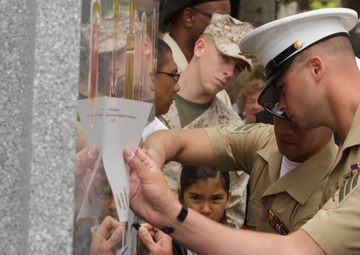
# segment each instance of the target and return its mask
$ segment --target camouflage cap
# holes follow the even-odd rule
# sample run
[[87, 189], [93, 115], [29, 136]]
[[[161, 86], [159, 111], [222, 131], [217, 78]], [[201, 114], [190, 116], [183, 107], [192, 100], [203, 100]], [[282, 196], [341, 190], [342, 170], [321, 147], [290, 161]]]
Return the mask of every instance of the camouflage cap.
[[[99, 28], [100, 32], [99, 41], [99, 46], [98, 50], [99, 54], [102, 53], [111, 52], [115, 49], [115, 50], [119, 50], [126, 46], [127, 34], [129, 33], [130, 25], [129, 19], [130, 19], [129, 11], [120, 11], [118, 26], [118, 35], [117, 46], [113, 47], [114, 23], [114, 16], [112, 15], [107, 16], [100, 19], [100, 24]], [[91, 24], [86, 24], [82, 29], [82, 34], [86, 40], [90, 43]], [[141, 31], [141, 25], [139, 21], [138, 17], [135, 12], [134, 19], [134, 33]]]
[[251, 71], [252, 69], [252, 60], [243, 56], [240, 51], [239, 44], [241, 39], [248, 33], [255, 28], [248, 22], [243, 22], [234, 18], [227, 14], [221, 14], [213, 13], [212, 18], [210, 24], [206, 28], [203, 34], [207, 34], [212, 36], [214, 42], [218, 50], [225, 55], [235, 58], [240, 59], [246, 62], [248, 70]]

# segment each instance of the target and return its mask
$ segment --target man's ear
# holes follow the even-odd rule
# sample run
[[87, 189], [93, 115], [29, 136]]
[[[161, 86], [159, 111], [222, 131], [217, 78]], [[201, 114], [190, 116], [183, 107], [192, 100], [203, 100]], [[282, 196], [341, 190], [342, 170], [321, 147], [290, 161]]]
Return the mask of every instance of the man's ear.
[[318, 82], [323, 78], [325, 71], [325, 65], [323, 59], [318, 56], [311, 56], [308, 62], [309, 66], [311, 69], [312, 75], [314, 78], [316, 82]]
[[199, 38], [196, 42], [194, 48], [194, 56], [198, 57], [202, 56], [201, 55], [204, 51], [206, 47], [207, 43], [205, 39], [203, 38]]
[[185, 27], [189, 28], [193, 27], [194, 23], [194, 14], [195, 12], [190, 8], [188, 7], [184, 9], [181, 14], [183, 25], [184, 23]]

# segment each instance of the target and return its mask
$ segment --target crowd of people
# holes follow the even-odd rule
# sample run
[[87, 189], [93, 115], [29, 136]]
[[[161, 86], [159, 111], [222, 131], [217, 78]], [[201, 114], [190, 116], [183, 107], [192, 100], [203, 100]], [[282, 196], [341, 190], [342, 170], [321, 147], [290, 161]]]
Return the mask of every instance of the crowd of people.
[[[156, 121], [162, 124], [162, 130], [154, 129], [145, 137], [136, 152], [125, 147], [123, 156], [130, 169], [130, 208], [144, 223], [137, 229], [139, 241], [138, 254], [340, 254], [360, 254], [360, 242], [356, 239], [359, 232], [360, 176], [360, 99], [359, 95], [360, 74], [349, 33], [358, 22], [357, 12], [344, 8], [321, 9], [294, 15], [270, 22], [257, 28], [230, 16], [230, 1], [185, 0], [180, 3], [168, 0], [164, 9], [164, 25], [171, 27], [159, 40], [157, 72], [150, 75], [155, 93]], [[78, 242], [84, 236], [93, 233], [84, 246], [90, 254], [115, 254], [126, 228], [111, 213], [102, 213], [94, 226], [79, 233]], [[76, 174], [81, 187], [85, 187], [90, 178], [84, 177], [96, 160], [96, 149], [82, 146], [77, 155]], [[237, 102], [231, 102], [225, 90], [246, 68], [253, 76], [240, 89]], [[86, 191], [76, 188], [77, 208]], [[255, 74], [253, 59], [260, 61], [256, 65], [266, 77]], [[265, 120], [260, 118], [260, 113], [272, 114]], [[103, 193], [99, 192], [100, 205]], [[340, 140], [334, 140], [334, 132]], [[234, 111], [235, 103], [239, 112]]]

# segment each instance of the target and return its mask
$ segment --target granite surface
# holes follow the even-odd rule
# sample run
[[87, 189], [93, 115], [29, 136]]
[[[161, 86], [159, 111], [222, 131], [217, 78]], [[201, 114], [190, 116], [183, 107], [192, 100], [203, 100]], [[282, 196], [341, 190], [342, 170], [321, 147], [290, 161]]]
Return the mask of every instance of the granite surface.
[[0, 26], [1, 30], [0, 43], [0, 138], [0, 216], [0, 254], [72, 254], [73, 199], [76, 108], [76, 99], [78, 78], [81, 1], [72, 1], [68, 0], [56, 1], [35, 0], [29, 1], [20, 0], [16, 1], [0, 0]]

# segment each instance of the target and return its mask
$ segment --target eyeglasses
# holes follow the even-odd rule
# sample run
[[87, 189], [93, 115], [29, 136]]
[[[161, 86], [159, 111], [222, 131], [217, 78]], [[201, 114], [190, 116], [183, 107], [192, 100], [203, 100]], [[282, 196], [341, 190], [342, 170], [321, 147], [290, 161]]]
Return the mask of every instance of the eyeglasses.
[[202, 14], [207, 17], [211, 19], [212, 18], [212, 14], [208, 13], [194, 7], [188, 7], [195, 11], [201, 14]]
[[157, 71], [155, 75], [155, 73], [150, 73], [150, 75], [152, 79], [153, 82], [155, 82], [155, 78], [156, 74], [165, 74], [171, 77], [175, 83], [177, 83], [180, 77], [180, 73], [171, 73], [159, 71]]

